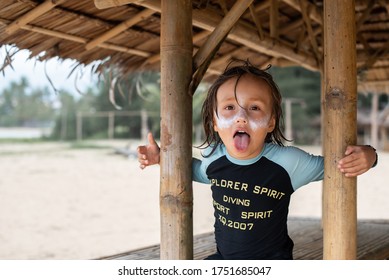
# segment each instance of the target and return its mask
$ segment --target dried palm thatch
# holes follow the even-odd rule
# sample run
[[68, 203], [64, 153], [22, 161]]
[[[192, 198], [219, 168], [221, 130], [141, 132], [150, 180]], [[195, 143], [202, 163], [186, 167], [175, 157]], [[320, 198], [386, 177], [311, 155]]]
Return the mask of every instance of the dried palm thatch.
[[[62, 59], [74, 59], [81, 65], [94, 64], [93, 71], [99, 72], [113, 66], [121, 75], [140, 70], [159, 70], [160, 56], [160, 21], [161, 1], [157, 0], [129, 1], [123, 0], [112, 1], [106, 0], [1, 0], [0, 5], [0, 46], [6, 44], [29, 50], [31, 56], [43, 61], [55, 57]], [[320, 71], [323, 59], [323, 19], [322, 10], [323, 0], [287, 0], [267, 1], [254, 1], [236, 24], [218, 50], [207, 71], [208, 77], [221, 72], [231, 58], [249, 60], [254, 64], [264, 67], [269, 64], [280, 66], [299, 65], [311, 70]], [[357, 50], [357, 61], [360, 89], [372, 92], [389, 92], [389, 4], [388, 0], [368, 1], [356, 0]], [[211, 33], [229, 11], [236, 1], [228, 0], [193, 0], [193, 35], [194, 53], [204, 44]], [[11, 64], [13, 51], [0, 65], [0, 70]], [[96, 7], [112, 6], [113, 1], [122, 5], [100, 9]], [[194, 65], [195, 70], [200, 65]]]

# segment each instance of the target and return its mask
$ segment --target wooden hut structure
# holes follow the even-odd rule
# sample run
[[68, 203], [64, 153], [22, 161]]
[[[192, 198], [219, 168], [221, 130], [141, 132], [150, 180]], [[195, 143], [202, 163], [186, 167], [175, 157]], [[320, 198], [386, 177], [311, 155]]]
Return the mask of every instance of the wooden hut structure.
[[356, 259], [356, 235], [356, 180], [343, 177], [337, 170], [335, 162], [340, 159], [346, 146], [356, 142], [356, 106], [358, 86], [370, 92], [389, 93], [389, 2], [385, 0], [333, 0], [329, 1], [315, 0], [104, 0], [1, 0], [0, 5], [0, 45], [11, 44], [31, 52], [31, 56], [43, 61], [57, 56], [62, 59], [76, 59], [81, 65], [99, 61], [97, 71], [113, 65], [123, 74], [142, 69], [161, 69], [161, 259], [192, 259], [193, 254], [191, 158], [192, 134], [192, 94], [204, 76], [211, 78], [222, 71], [230, 58], [248, 59], [254, 64], [284, 66], [297, 65], [322, 73], [322, 96], [324, 133], [323, 137], [325, 164], [323, 228], [324, 232], [324, 259]]

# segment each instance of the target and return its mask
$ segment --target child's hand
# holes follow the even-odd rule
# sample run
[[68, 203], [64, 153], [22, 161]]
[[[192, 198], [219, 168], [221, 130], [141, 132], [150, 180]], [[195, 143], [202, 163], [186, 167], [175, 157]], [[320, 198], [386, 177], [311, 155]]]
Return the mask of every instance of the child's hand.
[[148, 166], [156, 164], [159, 164], [160, 158], [160, 149], [158, 145], [154, 139], [151, 133], [148, 133], [148, 140], [149, 144], [147, 145], [142, 146], [138, 146], [137, 150], [138, 154], [138, 160], [140, 164], [140, 168], [143, 169]]
[[347, 146], [345, 153], [345, 157], [340, 160], [338, 164], [338, 167], [341, 172], [345, 174], [346, 177], [354, 177], [362, 174], [367, 171], [372, 167], [376, 160], [376, 152], [372, 147], [368, 146]]

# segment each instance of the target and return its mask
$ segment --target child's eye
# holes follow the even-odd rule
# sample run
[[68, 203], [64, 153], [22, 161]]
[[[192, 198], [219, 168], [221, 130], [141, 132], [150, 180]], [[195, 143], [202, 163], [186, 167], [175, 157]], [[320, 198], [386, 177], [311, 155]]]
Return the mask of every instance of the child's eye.
[[254, 105], [255, 106], [251, 106], [250, 109], [250, 110], [255, 111], [261, 110], [260, 109], [258, 106]]
[[234, 106], [232, 105], [227, 105], [226, 107], [225, 105], [225, 110], [233, 110], [234, 108]]

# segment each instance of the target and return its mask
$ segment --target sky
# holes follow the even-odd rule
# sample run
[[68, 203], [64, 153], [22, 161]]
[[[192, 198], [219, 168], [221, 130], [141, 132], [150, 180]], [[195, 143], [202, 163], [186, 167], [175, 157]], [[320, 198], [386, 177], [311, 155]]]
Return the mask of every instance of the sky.
[[[72, 93], [78, 93], [77, 88], [82, 92], [86, 90], [88, 86], [92, 86], [97, 80], [97, 75], [93, 75], [91, 72], [91, 66], [78, 69], [75, 70], [70, 77], [68, 77], [75, 65], [77, 65], [76, 61], [70, 60], [59, 61], [58, 59], [52, 59], [45, 62], [36, 61], [34, 58], [28, 59], [29, 55], [29, 51], [20, 51], [15, 55], [13, 56], [12, 69], [9, 65], [5, 68], [4, 73], [0, 72], [0, 92], [5, 88], [13, 81], [20, 81], [21, 77], [24, 76], [28, 79], [30, 86], [34, 88], [47, 86], [54, 91], [45, 73], [45, 69], [46, 67], [46, 72], [57, 89], [64, 89]], [[0, 67], [2, 66], [6, 55], [4, 46], [0, 48]]]

